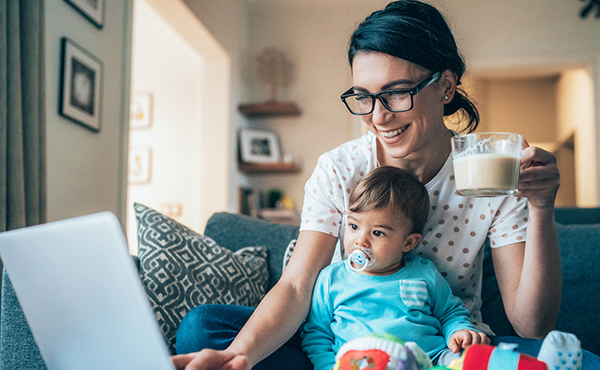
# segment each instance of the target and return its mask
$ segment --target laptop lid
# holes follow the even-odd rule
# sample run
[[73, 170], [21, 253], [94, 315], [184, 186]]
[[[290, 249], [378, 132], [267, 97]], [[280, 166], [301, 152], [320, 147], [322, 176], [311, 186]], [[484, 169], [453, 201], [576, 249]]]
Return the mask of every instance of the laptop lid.
[[48, 370], [112, 369], [169, 370], [173, 369], [167, 349], [150, 306], [133, 260], [129, 253], [121, 227], [115, 216], [110, 211], [96, 214], [0, 233], [0, 254], [24, 313]]

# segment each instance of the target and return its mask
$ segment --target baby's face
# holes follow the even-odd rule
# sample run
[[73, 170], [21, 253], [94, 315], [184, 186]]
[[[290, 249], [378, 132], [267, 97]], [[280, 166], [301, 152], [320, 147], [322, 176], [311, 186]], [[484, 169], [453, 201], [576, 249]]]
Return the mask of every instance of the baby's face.
[[381, 208], [372, 211], [364, 212], [350, 212], [347, 219], [347, 227], [344, 237], [344, 249], [346, 255], [350, 255], [354, 250], [359, 249], [364, 252], [369, 260], [375, 262], [360, 273], [371, 275], [386, 275], [398, 271], [402, 266], [402, 254], [413, 248], [420, 239], [420, 234], [411, 234], [412, 224], [401, 212], [393, 212], [387, 208]]

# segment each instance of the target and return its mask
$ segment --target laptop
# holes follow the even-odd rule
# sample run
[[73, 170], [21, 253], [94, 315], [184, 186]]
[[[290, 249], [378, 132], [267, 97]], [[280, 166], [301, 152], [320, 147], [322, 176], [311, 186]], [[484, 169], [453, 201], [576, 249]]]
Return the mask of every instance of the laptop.
[[147, 298], [132, 257], [130, 256], [120, 224], [112, 213], [104, 212], [86, 216], [0, 233], [0, 254], [33, 335], [49, 370], [104, 370], [109, 369], [174, 370], [167, 348]]

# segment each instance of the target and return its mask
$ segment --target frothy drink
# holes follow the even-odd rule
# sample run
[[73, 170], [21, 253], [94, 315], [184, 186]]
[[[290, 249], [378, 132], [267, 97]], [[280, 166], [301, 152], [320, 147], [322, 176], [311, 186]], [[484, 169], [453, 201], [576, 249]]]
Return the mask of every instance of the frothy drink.
[[488, 196], [499, 195], [513, 194], [516, 190], [518, 182], [519, 166], [520, 159], [517, 156], [489, 153], [471, 155], [460, 158], [454, 160], [455, 181], [457, 190], [460, 195]]
[[463, 196], [479, 196], [488, 197], [516, 194], [518, 184], [522, 146], [522, 136], [512, 133], [474, 133], [465, 135], [460, 135], [452, 137], [452, 151], [457, 193]]

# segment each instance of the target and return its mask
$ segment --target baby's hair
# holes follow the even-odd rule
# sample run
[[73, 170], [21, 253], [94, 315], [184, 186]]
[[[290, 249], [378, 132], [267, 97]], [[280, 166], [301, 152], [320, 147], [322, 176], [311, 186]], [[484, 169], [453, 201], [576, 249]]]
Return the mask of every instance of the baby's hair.
[[373, 169], [359, 182], [350, 195], [349, 202], [349, 211], [354, 212], [366, 212], [382, 208], [389, 208], [394, 212], [402, 212], [412, 223], [412, 232], [422, 234], [427, 218], [430, 205], [427, 189], [415, 176], [400, 168], [389, 166], [384, 166]]

